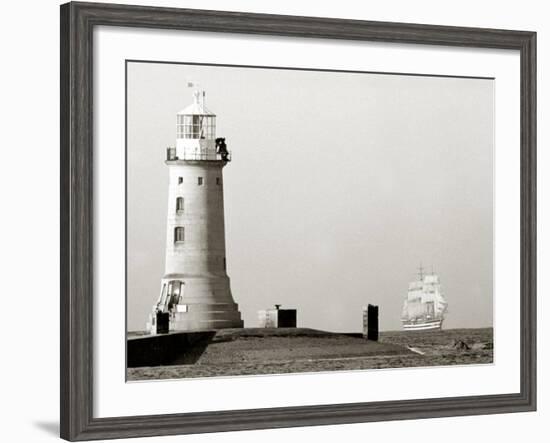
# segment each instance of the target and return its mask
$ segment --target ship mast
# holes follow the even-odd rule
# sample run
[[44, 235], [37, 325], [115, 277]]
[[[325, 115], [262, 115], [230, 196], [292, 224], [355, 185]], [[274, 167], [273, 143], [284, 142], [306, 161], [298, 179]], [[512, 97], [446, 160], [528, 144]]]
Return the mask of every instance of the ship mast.
[[418, 269], [419, 271], [418, 273], [419, 277], [419, 281], [423, 281], [424, 273], [424, 269], [421, 263]]

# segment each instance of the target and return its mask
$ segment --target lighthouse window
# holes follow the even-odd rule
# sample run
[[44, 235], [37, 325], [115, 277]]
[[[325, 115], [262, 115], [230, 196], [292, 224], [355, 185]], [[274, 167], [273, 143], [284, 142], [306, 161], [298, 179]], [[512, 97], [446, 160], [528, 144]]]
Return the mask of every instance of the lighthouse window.
[[183, 242], [184, 240], [184, 227], [178, 226], [180, 227], [176, 227], [174, 233], [174, 241], [177, 242]]
[[176, 202], [176, 212], [179, 213], [183, 212], [184, 208], [184, 201], [183, 197], [177, 197]]
[[220, 177], [216, 177], [216, 184], [218, 185], [222, 184], [221, 183]]
[[177, 130], [178, 138], [195, 139], [215, 139], [215, 116], [211, 115], [178, 115], [177, 120]]
[[178, 184], [182, 184], [183, 182], [183, 177], [178, 177]]
[[203, 185], [203, 177], [198, 177], [198, 184], [199, 186]]
[[178, 138], [183, 138], [183, 115], [178, 115], [177, 120], [178, 120], [177, 129]]

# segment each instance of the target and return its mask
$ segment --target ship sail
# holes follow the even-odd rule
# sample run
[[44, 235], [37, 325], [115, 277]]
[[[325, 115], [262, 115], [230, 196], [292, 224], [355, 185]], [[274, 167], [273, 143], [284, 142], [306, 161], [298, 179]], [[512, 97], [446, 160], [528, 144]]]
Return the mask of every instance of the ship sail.
[[406, 303], [406, 318], [410, 319], [420, 317], [424, 315], [425, 313], [425, 306], [421, 301], [421, 299], [414, 299], [416, 300], [408, 301]]
[[441, 329], [443, 320], [447, 309], [447, 303], [442, 292], [439, 277], [433, 273], [424, 275], [421, 268], [419, 279], [410, 283], [406, 299], [404, 302], [401, 317], [404, 329], [413, 330]]

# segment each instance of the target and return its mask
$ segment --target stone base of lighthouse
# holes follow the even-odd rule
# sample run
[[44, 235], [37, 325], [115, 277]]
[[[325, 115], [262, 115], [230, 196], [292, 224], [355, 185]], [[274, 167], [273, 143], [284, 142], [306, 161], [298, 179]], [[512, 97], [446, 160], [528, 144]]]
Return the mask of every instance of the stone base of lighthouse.
[[[161, 301], [163, 297], [163, 288], [173, 287], [175, 282], [179, 282], [180, 295], [170, 294], [166, 296], [172, 299], [164, 301], [168, 307], [168, 328], [170, 332], [220, 329], [227, 328], [242, 328], [243, 324], [237, 303], [234, 302], [231, 294], [229, 278], [225, 276], [212, 276], [208, 277], [200, 276], [196, 277], [174, 274], [164, 276], [161, 282]], [[156, 314], [158, 305], [155, 305], [147, 326], [148, 330], [153, 334], [157, 333]]]

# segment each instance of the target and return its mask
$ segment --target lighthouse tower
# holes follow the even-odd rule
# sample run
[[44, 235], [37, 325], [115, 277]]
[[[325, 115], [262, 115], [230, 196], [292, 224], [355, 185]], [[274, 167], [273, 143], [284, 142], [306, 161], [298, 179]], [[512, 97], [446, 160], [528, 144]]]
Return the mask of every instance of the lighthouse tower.
[[223, 138], [216, 138], [216, 116], [205, 107], [205, 91], [193, 90], [193, 103], [177, 114], [177, 136], [176, 147], [167, 148], [166, 163], [169, 173], [165, 274], [161, 280], [160, 295], [149, 319], [148, 328], [151, 332], [196, 330], [244, 327], [240, 313], [231, 293], [229, 278], [226, 271], [226, 261], [222, 169], [232, 160]]

